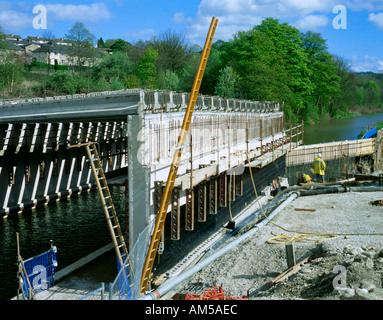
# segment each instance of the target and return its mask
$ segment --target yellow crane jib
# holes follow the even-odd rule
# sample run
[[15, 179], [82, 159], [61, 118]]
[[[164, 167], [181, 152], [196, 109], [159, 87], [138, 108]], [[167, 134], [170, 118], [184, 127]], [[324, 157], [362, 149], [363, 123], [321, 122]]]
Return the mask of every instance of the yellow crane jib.
[[176, 150], [173, 158], [165, 188], [161, 200], [160, 208], [156, 218], [155, 224], [149, 247], [143, 268], [140, 286], [140, 293], [144, 293], [147, 287], [157, 251], [164, 225], [167, 213], [167, 209], [169, 205], [182, 153], [182, 147], [185, 143], [188, 133], [194, 109], [196, 103], [207, 62], [210, 52], [215, 32], [218, 22], [217, 18], [213, 17], [210, 26], [202, 53], [197, 72], [194, 81], [184, 118], [177, 144]]

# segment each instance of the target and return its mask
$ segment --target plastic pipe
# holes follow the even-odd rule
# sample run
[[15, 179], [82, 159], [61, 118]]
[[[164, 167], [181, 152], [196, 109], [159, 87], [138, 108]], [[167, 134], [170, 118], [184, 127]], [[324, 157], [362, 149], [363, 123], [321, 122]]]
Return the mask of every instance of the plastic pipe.
[[307, 196], [323, 194], [335, 193], [354, 192], [382, 192], [383, 190], [383, 186], [346, 186], [342, 187], [322, 187], [315, 189], [307, 190], [301, 189], [303, 190], [298, 190], [297, 193], [301, 196]]
[[242, 235], [221, 249], [214, 253], [210, 256], [175, 278], [169, 280], [155, 290], [149, 293], [139, 300], [156, 300], [176, 286], [185, 281], [199, 271], [217, 259], [236, 247], [245, 240], [251, 236], [258, 231], [268, 223], [272, 218], [282, 210], [295, 199], [299, 196], [298, 193], [294, 193], [291, 195], [268, 216], [268, 219], [264, 219], [253, 228]]

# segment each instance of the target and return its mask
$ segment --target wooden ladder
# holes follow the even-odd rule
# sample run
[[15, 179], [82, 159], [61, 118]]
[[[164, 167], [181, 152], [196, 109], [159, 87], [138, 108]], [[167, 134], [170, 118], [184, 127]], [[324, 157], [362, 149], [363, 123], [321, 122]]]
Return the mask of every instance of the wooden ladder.
[[182, 149], [186, 139], [189, 129], [194, 109], [197, 99], [210, 51], [218, 21], [214, 16], [211, 22], [198, 68], [193, 85], [191, 93], [178, 140], [175, 152], [164, 191], [161, 200], [160, 208], [156, 218], [155, 224], [149, 247], [143, 268], [140, 286], [140, 294], [144, 293], [147, 287], [154, 262], [166, 218], [168, 208], [173, 190], [182, 153]]
[[96, 185], [100, 196], [103, 209], [108, 226], [119, 263], [122, 268], [124, 261], [128, 255], [128, 251], [120, 225], [107, 182], [97, 150], [96, 144], [93, 142], [88, 142], [75, 145], [69, 145], [67, 149], [78, 147], [85, 147], [89, 163], [91, 167], [95, 180]]

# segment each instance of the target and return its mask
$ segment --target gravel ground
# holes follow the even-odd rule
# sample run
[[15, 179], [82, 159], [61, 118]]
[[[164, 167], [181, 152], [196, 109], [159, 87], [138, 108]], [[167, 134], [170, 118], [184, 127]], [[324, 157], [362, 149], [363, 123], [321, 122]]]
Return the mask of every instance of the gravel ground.
[[[383, 206], [371, 204], [377, 200], [383, 200], [383, 192], [350, 192], [346, 193], [298, 197], [271, 220], [276, 224], [288, 230], [317, 233], [338, 234], [338, 236], [322, 242], [294, 242], [296, 263], [309, 256], [314, 255], [310, 261], [297, 269], [297, 273], [269, 288], [266, 284], [288, 269], [287, 265], [285, 244], [270, 244], [266, 241], [275, 235], [294, 235], [294, 232], [288, 232], [273, 224], [269, 223], [255, 234], [199, 272], [184, 287], [184, 291], [198, 292], [197, 289], [220, 286], [230, 295], [247, 295], [254, 299], [383, 299], [382, 287], [383, 263]], [[297, 211], [296, 208], [315, 209], [315, 211]], [[334, 267], [343, 268], [344, 272], [335, 272]]]

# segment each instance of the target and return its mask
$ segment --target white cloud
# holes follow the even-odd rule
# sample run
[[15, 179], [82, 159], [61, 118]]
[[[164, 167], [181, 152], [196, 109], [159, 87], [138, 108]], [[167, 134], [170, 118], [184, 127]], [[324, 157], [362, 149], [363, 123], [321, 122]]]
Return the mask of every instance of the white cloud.
[[112, 15], [107, 6], [103, 3], [94, 3], [90, 5], [82, 5], [60, 4], [51, 4], [45, 5], [47, 9], [47, 13], [49, 18], [53, 15], [53, 20], [74, 21], [78, 21], [85, 22], [87, 21], [94, 22], [111, 19]]
[[329, 18], [323, 15], [308, 15], [300, 19], [295, 23], [294, 24], [299, 30], [303, 30], [304, 31], [309, 30], [314, 31], [320, 27], [322, 27], [326, 26], [330, 24], [330, 22]]
[[298, 15], [313, 14], [311, 13], [318, 12], [331, 12], [333, 7], [337, 4], [338, 4], [339, 1], [329, 0], [313, 0], [309, 1], [295, 0], [284, 0], [286, 1], [281, 1], [289, 11], [289, 13], [293, 13], [294, 12]]
[[235, 32], [242, 30], [247, 30], [259, 24], [267, 17], [286, 20], [295, 25], [307, 29], [315, 29], [329, 24], [329, 20], [324, 14], [313, 14], [319, 12], [321, 13], [330, 14], [337, 0], [313, 0], [309, 1], [295, 0], [281, 0], [277, 2], [269, 0], [201, 0], [196, 17], [196, 18], [185, 17], [182, 12], [174, 14], [173, 21], [187, 25], [187, 31], [189, 39], [199, 42], [203, 41], [208, 29], [212, 16], [216, 16], [219, 20], [217, 31], [214, 38], [226, 40], [230, 39]]
[[373, 22], [379, 29], [383, 30], [383, 13], [377, 13], [379, 14], [372, 13], [370, 15], [369, 13], [368, 21]]
[[179, 12], [175, 14], [174, 15], [172, 20], [177, 23], [182, 24], [188, 24], [192, 22], [194, 20], [191, 18], [186, 18], [184, 12]]
[[[58, 4], [43, 4], [47, 9], [47, 17], [49, 25], [59, 20], [64, 21], [71, 21], [94, 22], [108, 20], [112, 18], [112, 14], [103, 2], [86, 5]], [[11, 32], [15, 32], [32, 27], [32, 22], [36, 15], [32, 13], [33, 5], [22, 3], [6, 1], [0, 2], [0, 24], [4, 30], [7, 30]]]
[[11, 32], [15, 32], [32, 26], [33, 16], [30, 14], [25, 13], [12, 10], [0, 10], [0, 23], [1, 27], [5, 30], [10, 30]]
[[368, 11], [376, 11], [383, 10], [383, 2], [380, 0], [345, 0], [341, 2], [343, 3], [337, 3], [344, 5], [348, 10], [357, 11], [367, 10]]
[[383, 61], [379, 60], [380, 59], [376, 56], [372, 56], [366, 55], [361, 56], [354, 55], [351, 59], [351, 69], [355, 72], [381, 72], [383, 69]]
[[141, 29], [143, 30], [134, 31], [130, 31], [125, 33], [125, 37], [126, 37], [129, 39], [135, 39], [148, 38], [156, 35], [156, 31], [152, 29]]
[[[265, 17], [271, 17], [285, 21], [303, 30], [313, 30], [331, 25], [331, 21], [335, 16], [332, 9], [337, 5], [343, 5], [349, 11], [357, 11], [366, 10], [369, 12], [383, 10], [383, 0], [291, 0], [281, 0], [277, 1], [269, 0], [200, 0], [197, 13], [195, 18], [188, 17], [182, 12], [176, 13], [173, 17], [173, 21], [177, 23], [186, 25], [188, 38], [194, 42], [202, 43], [207, 32], [212, 16], [216, 16], [219, 20], [215, 38], [226, 40], [230, 39], [235, 32], [250, 29], [261, 22]], [[380, 24], [380, 20], [375, 22]], [[373, 19], [378, 17], [371, 16]]]

